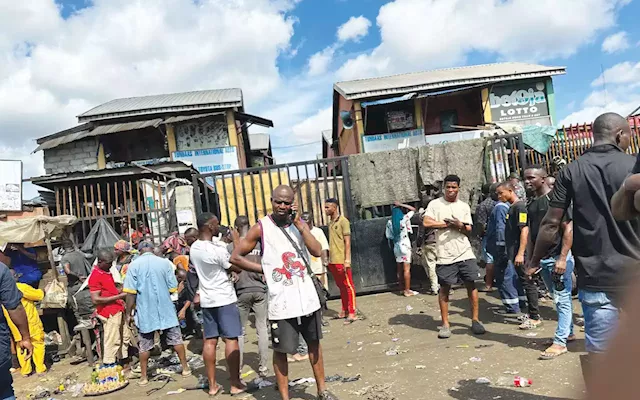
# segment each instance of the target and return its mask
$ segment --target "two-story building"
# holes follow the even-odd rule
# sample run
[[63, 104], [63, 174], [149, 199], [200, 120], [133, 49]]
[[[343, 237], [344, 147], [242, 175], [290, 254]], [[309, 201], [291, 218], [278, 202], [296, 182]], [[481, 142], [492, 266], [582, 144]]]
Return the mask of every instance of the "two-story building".
[[524, 125], [540, 125], [551, 126], [555, 125], [555, 101], [552, 77], [566, 73], [566, 68], [511, 62], [444, 69], [383, 77], [334, 83], [333, 102], [333, 119], [331, 140], [323, 139], [323, 157], [389, 150], [480, 137], [482, 131], [472, 129], [490, 123], [514, 123]]
[[[154, 234], [158, 240], [167, 233], [169, 222], [165, 216], [174, 211], [169, 205], [172, 189], [177, 182], [198, 184], [209, 202], [215, 203], [217, 196], [211, 180], [193, 179], [194, 173], [205, 173], [246, 168], [255, 165], [269, 164], [272, 159], [269, 135], [263, 134], [253, 141], [248, 132], [248, 126], [274, 127], [272, 121], [245, 113], [241, 89], [221, 89], [117, 99], [97, 106], [78, 116], [79, 125], [38, 139], [36, 151], [43, 151], [46, 176], [31, 178], [32, 183], [54, 191], [57, 204], [51, 206], [53, 213], [77, 215], [82, 221], [83, 238], [97, 218], [107, 218], [117, 230], [126, 230], [119, 225], [132, 228], [142, 221], [148, 226], [157, 223]], [[126, 223], [118, 221], [126, 217]]]

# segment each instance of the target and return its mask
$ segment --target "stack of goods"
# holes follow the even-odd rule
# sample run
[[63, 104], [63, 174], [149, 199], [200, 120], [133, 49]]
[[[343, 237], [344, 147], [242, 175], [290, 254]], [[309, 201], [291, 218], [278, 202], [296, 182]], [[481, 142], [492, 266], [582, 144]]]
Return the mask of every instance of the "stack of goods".
[[91, 381], [89, 384], [85, 385], [83, 391], [85, 395], [97, 395], [109, 393], [120, 389], [126, 386], [129, 383], [125, 379], [121, 366], [107, 365], [102, 366], [97, 366], [91, 377]]

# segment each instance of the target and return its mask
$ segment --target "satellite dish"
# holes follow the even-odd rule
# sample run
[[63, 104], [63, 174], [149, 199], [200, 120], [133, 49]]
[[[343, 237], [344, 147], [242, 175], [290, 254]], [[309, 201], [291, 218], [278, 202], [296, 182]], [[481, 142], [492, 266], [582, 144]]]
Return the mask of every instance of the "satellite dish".
[[345, 129], [352, 129], [354, 125], [354, 121], [351, 115], [351, 112], [342, 110], [341, 112], [340, 110], [340, 117], [342, 121], [343, 127]]

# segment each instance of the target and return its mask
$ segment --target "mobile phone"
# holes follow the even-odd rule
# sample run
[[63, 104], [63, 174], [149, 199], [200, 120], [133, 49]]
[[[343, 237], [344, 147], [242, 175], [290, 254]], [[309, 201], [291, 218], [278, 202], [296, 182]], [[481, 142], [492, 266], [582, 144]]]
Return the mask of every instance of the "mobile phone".
[[295, 211], [291, 209], [290, 212], [291, 217], [291, 221], [294, 221], [296, 219], [297, 215], [297, 211]]

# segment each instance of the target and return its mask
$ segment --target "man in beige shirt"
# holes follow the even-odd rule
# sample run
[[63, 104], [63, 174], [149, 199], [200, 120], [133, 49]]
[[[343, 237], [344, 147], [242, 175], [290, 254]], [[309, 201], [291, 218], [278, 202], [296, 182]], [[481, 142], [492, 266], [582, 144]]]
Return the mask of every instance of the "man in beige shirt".
[[436, 271], [440, 285], [439, 302], [442, 319], [442, 327], [438, 334], [439, 338], [445, 339], [451, 336], [450, 326], [448, 317], [449, 293], [452, 285], [457, 283], [459, 278], [463, 281], [467, 291], [472, 310], [472, 322], [471, 329], [474, 334], [484, 334], [485, 330], [478, 317], [478, 292], [475, 286], [475, 280], [479, 278], [479, 271], [468, 236], [472, 229], [472, 219], [469, 205], [458, 199], [460, 179], [457, 175], [448, 175], [444, 180], [444, 196], [430, 202], [426, 211], [423, 222], [425, 228], [436, 229], [436, 241], [437, 263]]

